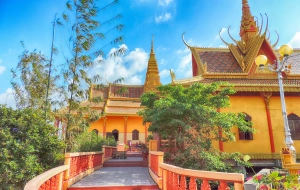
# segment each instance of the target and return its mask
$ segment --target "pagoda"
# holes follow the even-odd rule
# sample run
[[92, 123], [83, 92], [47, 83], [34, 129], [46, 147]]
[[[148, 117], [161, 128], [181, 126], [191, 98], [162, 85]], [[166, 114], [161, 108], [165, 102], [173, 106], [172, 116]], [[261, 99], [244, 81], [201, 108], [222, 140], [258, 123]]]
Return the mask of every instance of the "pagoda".
[[[181, 79], [177, 79], [172, 76], [172, 83], [187, 86], [197, 82], [205, 84], [210, 84], [214, 82], [223, 81], [233, 85], [236, 93], [229, 98], [231, 104], [229, 108], [220, 109], [221, 112], [242, 112], [246, 114], [246, 120], [251, 121], [256, 132], [254, 133], [240, 131], [236, 128], [234, 130], [236, 141], [226, 143], [220, 142], [215, 142], [214, 146], [221, 151], [228, 152], [239, 152], [250, 155], [254, 164], [258, 165], [265, 162], [271, 166], [278, 166], [281, 148], [285, 147], [284, 142], [284, 127], [279, 92], [277, 73], [265, 68], [261, 68], [255, 64], [255, 58], [259, 55], [265, 55], [269, 63], [276, 68], [276, 59], [280, 57], [276, 48], [279, 38], [279, 34], [276, 43], [270, 43], [270, 34], [268, 28], [268, 19], [267, 15], [263, 16], [260, 26], [251, 13], [250, 7], [247, 0], [242, 0], [242, 15], [239, 34], [240, 39], [235, 39], [230, 35], [230, 26], [227, 31], [232, 42], [226, 42], [220, 34], [220, 38], [225, 44], [227, 48], [217, 48], [192, 46], [186, 43], [184, 39], [184, 35], [182, 36], [184, 44], [189, 48], [192, 58], [192, 78]], [[295, 148], [300, 151], [300, 103], [299, 105], [300, 97], [300, 49], [294, 49], [294, 51], [287, 61], [287, 67], [291, 67], [289, 71], [283, 73], [283, 81], [288, 120]]]
[[[143, 118], [137, 114], [142, 108], [140, 98], [144, 92], [155, 92], [157, 86], [161, 85], [157, 62], [155, 57], [154, 46], [154, 40], [152, 36], [151, 48], [144, 85], [132, 85], [108, 83], [104, 88], [97, 88], [95, 84], [90, 90], [91, 97], [101, 97], [102, 102], [90, 105], [92, 109], [96, 110], [104, 115], [99, 120], [91, 124], [90, 131], [93, 131], [104, 137], [113, 137], [120, 143], [127, 144], [128, 140], [131, 140], [133, 144], [141, 142], [145, 143], [148, 133], [148, 124], [143, 124]], [[87, 104], [90, 102], [83, 102], [82, 105]], [[125, 89], [121, 94], [121, 89]]]

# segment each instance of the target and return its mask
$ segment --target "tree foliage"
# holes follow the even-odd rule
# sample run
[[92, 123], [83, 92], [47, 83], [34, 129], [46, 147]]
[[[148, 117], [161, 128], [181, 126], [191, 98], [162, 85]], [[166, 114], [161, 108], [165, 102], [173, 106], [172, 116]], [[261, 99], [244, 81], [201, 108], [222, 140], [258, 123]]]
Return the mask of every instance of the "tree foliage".
[[57, 89], [55, 85], [55, 81], [60, 77], [56, 76], [48, 78], [49, 64], [49, 60], [42, 53], [35, 50], [31, 52], [25, 49], [20, 57], [19, 56], [20, 60], [16, 68], [11, 70], [13, 75], [13, 79], [11, 83], [13, 87], [17, 107], [21, 109], [25, 108], [46, 109], [45, 103], [47, 94], [48, 80], [49, 78], [50, 97]]
[[[64, 25], [69, 27], [70, 34], [69, 43], [70, 57], [66, 59], [66, 69], [63, 70], [62, 75], [65, 82], [62, 88], [64, 93], [60, 106], [66, 108], [61, 110], [61, 117], [66, 124], [65, 136], [65, 140], [67, 144], [67, 150], [72, 149], [72, 139], [76, 137], [79, 133], [84, 131], [88, 127], [90, 122], [99, 119], [99, 113], [90, 109], [89, 105], [92, 103], [102, 101], [97, 97], [91, 99], [88, 89], [92, 87], [92, 83], [99, 83], [101, 76], [97, 75], [92, 77], [88, 75], [87, 70], [93, 69], [98, 62], [93, 60], [98, 56], [104, 56], [102, 49], [94, 51], [93, 48], [97, 40], [105, 38], [105, 33], [101, 32], [100, 28], [104, 25], [112, 22], [122, 17], [122, 16], [118, 14], [107, 21], [101, 23], [96, 19], [99, 12], [104, 11], [110, 7], [118, 4], [118, 0], [115, 0], [102, 8], [98, 8], [94, 0], [74, 0], [66, 2], [67, 12], [63, 13]], [[118, 36], [109, 43], [112, 44], [122, 42], [124, 36]], [[112, 28], [108, 32], [114, 29], [121, 31], [124, 27], [121, 23]], [[112, 55], [117, 55], [124, 52], [124, 47], [116, 50]], [[86, 101], [90, 103], [81, 104], [83, 101]], [[59, 24], [63, 24], [61, 21]]]
[[14, 110], [11, 108], [7, 108], [3, 106], [0, 106], [0, 164], [0, 189], [14, 189], [12, 190], [22, 189], [26, 182], [43, 172], [58, 165], [63, 158], [62, 151], [64, 147], [64, 143], [57, 137], [55, 129], [52, 124], [46, 123], [44, 116], [44, 112], [40, 110], [28, 108], [20, 110]]
[[166, 151], [166, 160], [180, 167], [213, 171], [230, 171], [232, 167], [224, 161], [232, 159], [243, 164], [248, 164], [243, 161], [241, 154], [237, 153], [230, 154], [221, 152], [213, 147], [213, 141], [221, 141], [226, 142], [235, 140], [235, 134], [230, 130], [234, 127], [238, 127], [241, 131], [253, 131], [251, 127], [251, 123], [245, 121], [245, 115], [242, 113], [218, 112], [218, 108], [227, 108], [230, 104], [228, 96], [235, 93], [232, 87], [224, 83], [214, 83], [210, 85], [196, 83], [186, 88], [180, 85], [173, 86], [169, 85], [158, 87], [159, 93], [155, 93], [151, 92], [143, 94], [141, 98], [142, 104], [147, 107], [139, 114], [143, 116], [144, 122], [150, 122], [149, 131], [156, 133], [164, 139], [168, 139], [170, 150]]
[[102, 147], [103, 145], [116, 146], [117, 143], [113, 137], [106, 138], [106, 139], [92, 131], [90, 132], [87, 130], [86, 130], [81, 133], [74, 139], [73, 144], [71, 151], [72, 152], [85, 152], [98, 151], [102, 151]]

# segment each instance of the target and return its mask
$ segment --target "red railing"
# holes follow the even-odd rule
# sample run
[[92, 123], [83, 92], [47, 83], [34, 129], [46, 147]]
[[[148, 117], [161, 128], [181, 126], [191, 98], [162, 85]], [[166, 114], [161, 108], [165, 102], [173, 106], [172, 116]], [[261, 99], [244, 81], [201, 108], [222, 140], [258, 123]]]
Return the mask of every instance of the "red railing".
[[[149, 151], [149, 172], [154, 181], [158, 184], [159, 188], [165, 190], [183, 190], [181, 189], [188, 190], [208, 190], [212, 189], [209, 182], [216, 182], [219, 184], [218, 187], [219, 190], [225, 190], [229, 189], [228, 183], [232, 183], [235, 190], [243, 190], [244, 180], [244, 175], [236, 173], [214, 172], [207, 171], [195, 170], [186, 169], [163, 163], [163, 159], [164, 153], [156, 151]], [[198, 182], [201, 181], [201, 183]]]
[[57, 190], [59, 189], [60, 179], [60, 174], [58, 174], [54, 176], [48, 180], [40, 186], [39, 190], [51, 190], [49, 189]]
[[68, 164], [63, 166], [60, 166], [47, 171], [40, 175], [36, 177], [30, 181], [25, 185], [24, 190], [51, 190], [53, 189], [58, 190], [62, 189], [62, 185], [64, 176], [63, 175], [69, 168]]
[[59, 190], [66, 189], [76, 182], [78, 181], [95, 170], [101, 167], [103, 163], [103, 152], [84, 152], [80, 153], [69, 153], [65, 154], [65, 165], [57, 167], [45, 172], [42, 174], [36, 177], [26, 184], [24, 190]]
[[162, 177], [160, 176], [159, 176], [158, 171], [159, 168], [158, 159], [159, 156], [158, 155], [150, 154], [150, 163], [151, 161], [150, 166], [150, 168], [154, 174], [156, 174], [158, 177]]
[[117, 149], [117, 147], [109, 146], [103, 146], [102, 149], [103, 147], [104, 154], [104, 158], [111, 158], [112, 156], [113, 151], [116, 151]]

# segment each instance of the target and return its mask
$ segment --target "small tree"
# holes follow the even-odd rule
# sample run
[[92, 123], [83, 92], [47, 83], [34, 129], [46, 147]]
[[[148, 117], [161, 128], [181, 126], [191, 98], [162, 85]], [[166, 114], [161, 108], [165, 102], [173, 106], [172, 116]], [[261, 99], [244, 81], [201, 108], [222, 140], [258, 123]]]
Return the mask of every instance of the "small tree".
[[14, 110], [11, 108], [7, 108], [3, 106], [0, 106], [0, 164], [0, 189], [6, 190], [7, 189], [15, 190], [22, 189], [26, 182], [45, 171], [58, 165], [63, 158], [62, 151], [64, 147], [64, 143], [58, 139], [56, 132], [57, 132], [53, 125], [46, 122], [44, 118], [44, 111], [35, 109], [28, 108], [20, 110]]
[[[224, 142], [235, 140], [235, 136], [231, 131], [232, 127], [237, 127], [243, 131], [253, 131], [250, 127], [251, 123], [246, 122], [244, 118], [244, 114], [240, 113], [219, 112], [217, 108], [224, 108], [229, 106], [229, 95], [236, 93], [232, 87], [221, 83], [214, 83], [210, 85], [196, 83], [186, 88], [180, 85], [173, 86], [169, 85], [158, 87], [159, 93], [155, 93], [151, 92], [143, 94], [141, 98], [142, 105], [147, 106], [144, 110], [140, 112], [144, 122], [150, 122], [149, 131], [156, 133], [162, 137], [169, 140], [170, 149], [166, 153], [166, 160], [175, 165], [186, 168], [207, 170], [210, 171], [231, 171], [230, 165], [225, 162], [228, 159], [233, 159], [243, 164], [248, 164], [242, 160], [242, 154], [236, 153], [229, 154], [221, 152], [213, 147], [212, 142], [220, 140]], [[220, 88], [220, 84], [227, 87]], [[219, 134], [222, 130], [222, 135]]]
[[[105, 33], [99, 31], [99, 28], [106, 24], [110, 23], [122, 17], [119, 13], [107, 21], [101, 23], [96, 19], [99, 11], [103, 11], [114, 5], [118, 4], [118, 0], [114, 0], [109, 4], [100, 9], [96, 5], [95, 0], [73, 0], [67, 2], [66, 6], [68, 11], [62, 15], [62, 16], [65, 21], [66, 25], [71, 24], [69, 26], [70, 36], [69, 40], [70, 58], [66, 58], [66, 68], [62, 74], [65, 82], [62, 88], [64, 92], [64, 97], [63, 97], [60, 105], [65, 108], [61, 110], [60, 116], [66, 124], [65, 137], [65, 141], [67, 144], [67, 150], [72, 150], [72, 142], [75, 137], [89, 127], [90, 122], [99, 119], [99, 113], [90, 109], [89, 104], [82, 105], [82, 102], [87, 100], [89, 103], [102, 101], [99, 97], [91, 98], [87, 89], [91, 88], [92, 83], [99, 83], [100, 75], [89, 77], [86, 70], [90, 70], [98, 63], [94, 61], [97, 56], [103, 56], [104, 54], [100, 48], [93, 52], [93, 47], [97, 40], [105, 38]], [[112, 44], [122, 42], [124, 36], [118, 36], [109, 43]], [[108, 30], [108, 33], [114, 29], [121, 31], [124, 27], [121, 23]], [[124, 52], [125, 48], [120, 48], [111, 55], [114, 56], [118, 55]], [[101, 87], [101, 85], [96, 85], [96, 87]]]
[[20, 57], [20, 60], [16, 68], [11, 70], [13, 75], [13, 79], [11, 83], [13, 87], [17, 107], [21, 109], [24, 108], [49, 109], [51, 106], [46, 107], [46, 101], [48, 85], [48, 79], [49, 81], [49, 91], [51, 96], [54, 91], [58, 91], [55, 85], [55, 81], [60, 77], [56, 76], [50, 78], [48, 74], [50, 67], [49, 60], [42, 53], [35, 50], [31, 52], [25, 49]]

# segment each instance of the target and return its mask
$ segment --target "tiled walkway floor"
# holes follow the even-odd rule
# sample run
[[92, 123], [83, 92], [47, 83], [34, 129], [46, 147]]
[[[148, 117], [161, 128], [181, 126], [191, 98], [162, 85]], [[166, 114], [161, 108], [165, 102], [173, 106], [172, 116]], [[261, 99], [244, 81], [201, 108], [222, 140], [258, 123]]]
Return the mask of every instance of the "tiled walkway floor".
[[143, 161], [143, 158], [141, 157], [128, 157], [125, 159], [112, 159], [105, 161], [108, 162], [125, 162], [123, 161], [127, 162], [130, 162]]
[[74, 187], [85, 187], [90, 186], [88, 187], [105, 186], [128, 186], [149, 185], [157, 185], [152, 179], [148, 171], [148, 167], [104, 167], [87, 176], [73, 185], [71, 186]]

